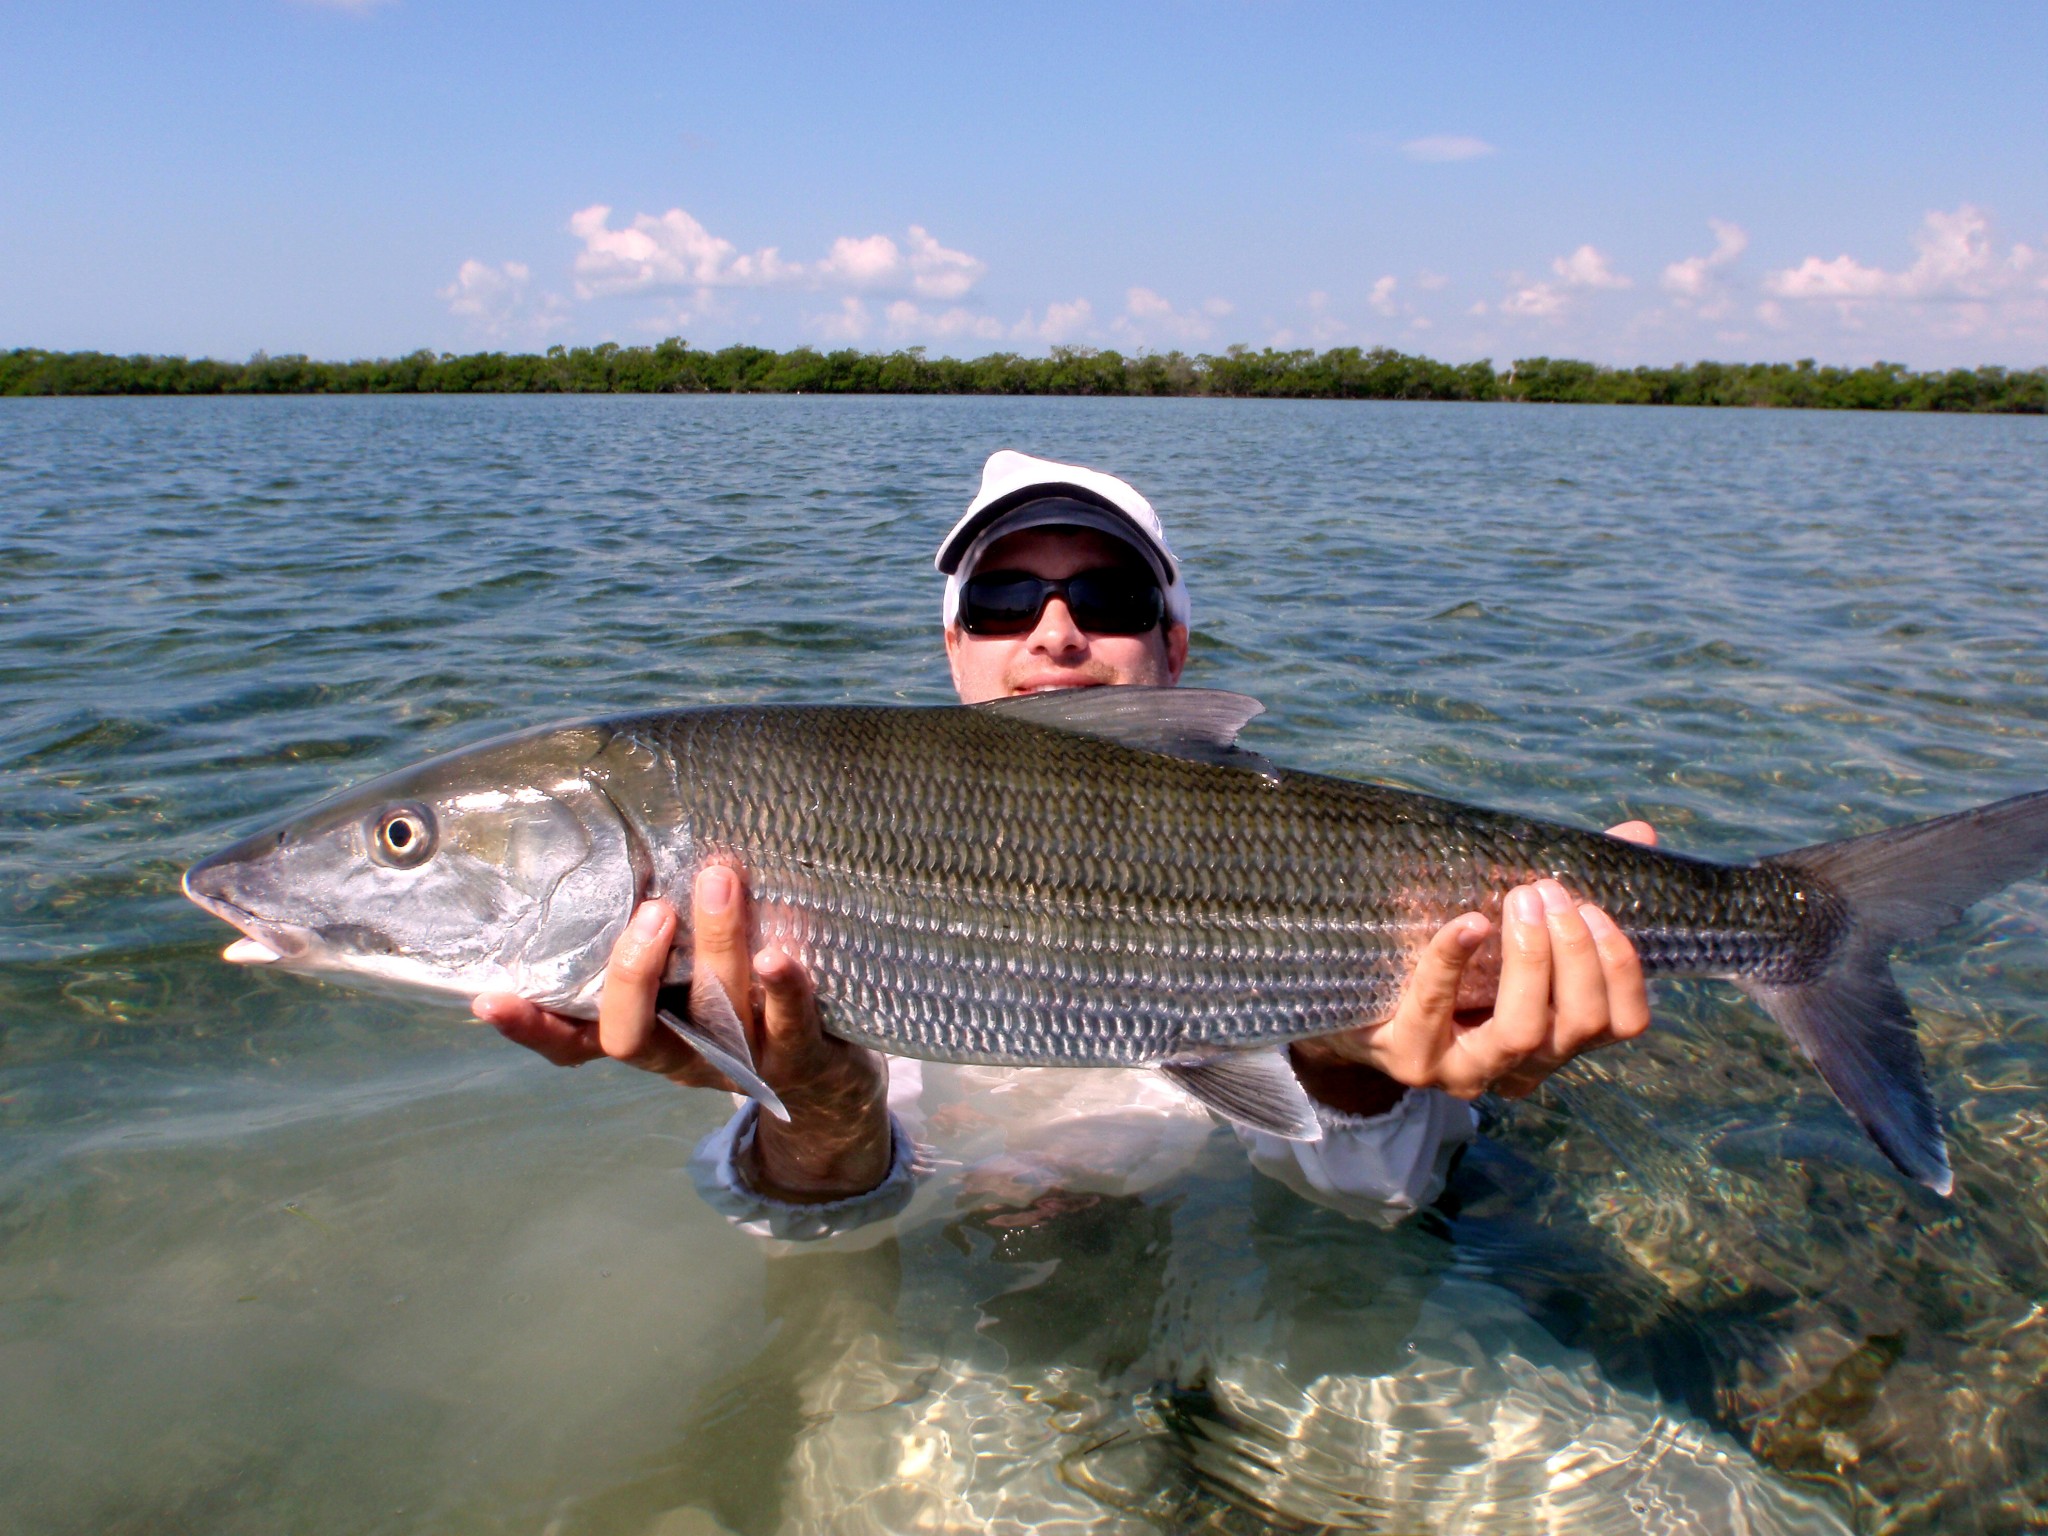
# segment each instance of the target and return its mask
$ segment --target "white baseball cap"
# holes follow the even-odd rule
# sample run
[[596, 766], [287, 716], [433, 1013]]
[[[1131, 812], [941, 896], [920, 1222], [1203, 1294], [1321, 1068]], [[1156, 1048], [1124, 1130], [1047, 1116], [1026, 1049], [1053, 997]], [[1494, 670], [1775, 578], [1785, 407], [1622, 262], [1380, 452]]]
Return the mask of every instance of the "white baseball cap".
[[985, 464], [979, 492], [942, 542], [935, 557], [935, 567], [947, 577], [943, 607], [944, 622], [950, 627], [957, 619], [961, 584], [974, 572], [984, 552], [1000, 538], [1025, 529], [1046, 526], [1075, 526], [1095, 529], [1128, 544], [1144, 558], [1162, 585], [1168, 621], [1185, 626], [1188, 622], [1188, 597], [1177, 560], [1167, 543], [1157, 513], [1147, 499], [1124, 480], [1101, 471], [1045, 459], [1006, 449], [992, 454]]

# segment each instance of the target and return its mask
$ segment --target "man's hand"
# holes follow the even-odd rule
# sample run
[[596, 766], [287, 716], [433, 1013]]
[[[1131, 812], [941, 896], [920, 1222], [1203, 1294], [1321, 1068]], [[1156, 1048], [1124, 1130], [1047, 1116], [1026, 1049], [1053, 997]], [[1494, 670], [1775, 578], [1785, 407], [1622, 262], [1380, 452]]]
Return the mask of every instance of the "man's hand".
[[[1557, 881], [1545, 880], [1510, 891], [1503, 908], [1500, 976], [1490, 1012], [1472, 1013], [1457, 1006], [1468, 966], [1494, 929], [1478, 912], [1461, 915], [1440, 929], [1423, 952], [1391, 1016], [1375, 1024], [1294, 1044], [1296, 1071], [1309, 1094], [1339, 1109], [1372, 1114], [1392, 1107], [1402, 1087], [1436, 1087], [1466, 1100], [1488, 1091], [1523, 1097], [1576, 1054], [1641, 1034], [1650, 1020], [1644, 978], [1634, 946], [1603, 911], [1589, 903], [1576, 903]], [[1609, 830], [1611, 835], [1653, 846], [1656, 832], [1645, 822], [1628, 822]]]
[[[700, 872], [693, 893], [694, 971], [716, 975], [747, 1028], [757, 1070], [791, 1112], [787, 1125], [765, 1113], [758, 1116], [751, 1157], [742, 1170], [756, 1192], [791, 1203], [821, 1203], [867, 1192], [887, 1177], [893, 1151], [883, 1063], [875, 1053], [822, 1034], [809, 978], [796, 960], [774, 948], [747, 955], [746, 892], [738, 871], [713, 865]], [[596, 1022], [573, 1020], [506, 993], [477, 997], [472, 1010], [510, 1040], [565, 1068], [608, 1057], [690, 1086], [732, 1090], [732, 1084], [656, 1018], [657, 997], [677, 928], [676, 914], [664, 903], [654, 900], [640, 905], [611, 952]]]

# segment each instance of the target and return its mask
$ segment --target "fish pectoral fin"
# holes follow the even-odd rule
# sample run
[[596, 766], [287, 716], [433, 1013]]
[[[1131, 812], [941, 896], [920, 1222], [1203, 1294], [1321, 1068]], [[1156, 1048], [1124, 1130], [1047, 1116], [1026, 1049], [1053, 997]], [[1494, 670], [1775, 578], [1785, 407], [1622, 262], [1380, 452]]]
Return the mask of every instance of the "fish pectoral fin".
[[1141, 750], [1247, 769], [1277, 780], [1279, 772], [1265, 757], [1236, 746], [1236, 738], [1246, 722], [1263, 712], [1263, 704], [1250, 696], [1219, 690], [1170, 687], [1122, 686], [1065, 689], [988, 701], [971, 707]]
[[666, 1009], [657, 1010], [656, 1018], [672, 1030], [734, 1083], [741, 1092], [785, 1123], [791, 1117], [775, 1091], [758, 1075], [745, 1029], [720, 981], [708, 971], [694, 974], [688, 989], [687, 1018]]
[[1312, 1142], [1322, 1140], [1322, 1126], [1313, 1106], [1296, 1077], [1284, 1047], [1217, 1051], [1158, 1063], [1158, 1069], [1191, 1096], [1229, 1121], [1295, 1141]]

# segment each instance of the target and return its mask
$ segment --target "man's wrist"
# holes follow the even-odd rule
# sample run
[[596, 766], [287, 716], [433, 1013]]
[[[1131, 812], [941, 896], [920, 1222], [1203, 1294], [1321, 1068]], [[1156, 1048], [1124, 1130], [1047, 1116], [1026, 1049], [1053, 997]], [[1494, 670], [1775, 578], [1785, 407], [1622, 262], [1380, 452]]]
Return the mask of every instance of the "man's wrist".
[[1300, 1086], [1314, 1102], [1339, 1113], [1368, 1118], [1386, 1114], [1397, 1106], [1407, 1091], [1405, 1086], [1376, 1068], [1315, 1049], [1309, 1042], [1299, 1042], [1290, 1048], [1290, 1060]]
[[768, 1199], [792, 1205], [828, 1204], [870, 1193], [888, 1177], [894, 1161], [894, 1134], [885, 1099], [879, 1093], [844, 1120], [836, 1116], [823, 1125], [798, 1111], [787, 1125], [757, 1111], [753, 1134], [737, 1152], [736, 1168], [751, 1190]]

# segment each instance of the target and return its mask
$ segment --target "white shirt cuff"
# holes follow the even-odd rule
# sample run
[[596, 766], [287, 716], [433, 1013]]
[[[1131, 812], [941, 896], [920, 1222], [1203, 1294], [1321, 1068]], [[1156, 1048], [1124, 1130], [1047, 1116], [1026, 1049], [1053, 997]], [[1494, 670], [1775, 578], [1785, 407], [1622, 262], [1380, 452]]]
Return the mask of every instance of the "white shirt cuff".
[[754, 1235], [792, 1241], [813, 1241], [834, 1236], [895, 1216], [910, 1202], [919, 1176], [928, 1170], [928, 1161], [895, 1113], [890, 1112], [891, 1162], [885, 1178], [871, 1190], [839, 1200], [817, 1204], [797, 1204], [774, 1200], [748, 1187], [738, 1164], [754, 1141], [759, 1106], [749, 1101], [727, 1122], [700, 1142], [689, 1164], [692, 1177], [705, 1201], [740, 1229]]
[[1389, 1110], [1377, 1116], [1357, 1116], [1316, 1104], [1324, 1135], [1319, 1142], [1298, 1142], [1243, 1127], [1235, 1128], [1255, 1167], [1309, 1199], [1350, 1216], [1390, 1226], [1433, 1201], [1442, 1191], [1452, 1154], [1476, 1133], [1476, 1115], [1469, 1104], [1434, 1089], [1409, 1089]]

